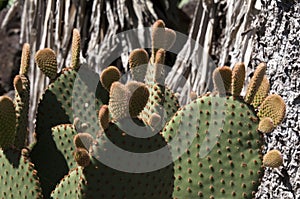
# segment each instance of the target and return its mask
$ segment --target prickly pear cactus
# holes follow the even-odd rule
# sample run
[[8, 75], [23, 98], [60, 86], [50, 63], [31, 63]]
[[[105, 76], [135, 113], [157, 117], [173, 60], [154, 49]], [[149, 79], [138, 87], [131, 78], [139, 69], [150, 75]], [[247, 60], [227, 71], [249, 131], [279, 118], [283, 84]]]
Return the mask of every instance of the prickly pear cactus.
[[1, 198], [13, 199], [18, 198], [29, 198], [42, 199], [43, 197], [42, 192], [36, 170], [34, 170], [33, 164], [29, 162], [27, 158], [28, 154], [22, 154], [20, 150], [9, 148], [11, 149], [3, 149], [5, 150], [0, 149], [0, 158], [1, 170], [0, 177], [2, 184], [0, 190]]
[[[42, 97], [39, 103], [36, 118], [35, 136], [37, 141], [34, 145], [31, 151], [31, 158], [39, 172], [41, 183], [43, 187], [44, 195], [48, 197], [55, 186], [63, 176], [67, 174], [71, 166], [70, 163], [58, 149], [53, 139], [51, 129], [55, 126], [62, 124], [72, 124], [75, 118], [79, 118], [88, 130], [96, 134], [99, 129], [97, 122], [97, 112], [102, 104], [108, 102], [108, 92], [104, 89], [99, 80], [99, 75], [93, 72], [85, 66], [79, 64], [80, 35], [77, 30], [74, 30], [72, 49], [72, 61], [71, 67], [65, 68], [59, 73], [57, 73], [57, 63], [54, 51], [50, 49], [40, 49], [35, 56], [35, 60], [39, 68], [50, 78], [51, 82]], [[46, 157], [45, 154], [52, 154]]]
[[1, 167], [0, 178], [2, 183], [1, 185], [0, 192], [1, 198], [37, 198], [35, 199], [43, 198], [43, 196], [37, 172], [28, 157], [30, 152], [26, 149], [21, 149], [25, 146], [28, 133], [27, 132], [27, 128], [28, 120], [27, 120], [29, 101], [29, 82], [27, 78], [27, 74], [29, 63], [30, 46], [28, 44], [24, 44], [23, 48], [20, 71], [20, 74], [16, 76], [14, 80], [15, 94], [15, 100], [13, 101], [9, 98], [5, 96], [0, 96], [0, 161]]
[[[158, 150], [167, 144], [161, 134], [156, 134], [152, 127], [144, 123], [138, 116], [147, 102], [149, 95], [146, 85], [138, 82], [131, 82], [125, 85], [115, 81], [111, 86], [110, 93], [110, 99], [108, 109], [111, 113], [112, 117], [109, 121], [106, 114], [99, 114], [99, 117], [106, 117], [98, 119], [104, 131], [99, 134], [92, 145], [84, 148], [74, 140], [76, 146], [75, 155], [75, 159], [80, 167], [70, 172], [61, 182], [52, 193], [52, 198], [60, 198], [63, 194], [77, 198], [95, 198], [99, 197], [104, 198], [171, 198], [173, 187], [173, 164], [154, 170], [150, 170], [141, 172], [140, 169], [144, 169], [146, 164], [155, 167], [158, 162], [149, 161], [145, 162], [141, 159], [132, 157], [128, 159], [124, 158], [124, 153], [136, 153], [140, 154], [149, 153]], [[76, 186], [79, 190], [75, 192], [68, 189], [70, 184]], [[171, 158], [171, 154], [167, 151], [161, 158]], [[85, 154], [90, 154], [90, 158], [88, 162]], [[122, 98], [118, 97], [123, 92]], [[156, 191], [158, 187], [161, 191]], [[125, 105], [129, 108], [124, 109]]]
[[[266, 117], [270, 117], [274, 121], [274, 125], [278, 125], [282, 120], [285, 113], [285, 104], [279, 96], [274, 97], [270, 96], [259, 105], [259, 112], [252, 107], [251, 103], [260, 89], [266, 86], [260, 86], [264, 77], [265, 64], [259, 65], [251, 81], [258, 81], [250, 84], [245, 98], [247, 102], [239, 95], [244, 82], [240, 77], [245, 77], [240, 72], [244, 73], [244, 65], [239, 63], [235, 66], [232, 77], [227, 74], [231, 74], [230, 68], [217, 68], [214, 73], [214, 81], [217, 92], [207, 94], [196, 99], [178, 111], [165, 127], [162, 133], [168, 143], [174, 143], [171, 150], [174, 160], [175, 177], [173, 198], [245, 198], [253, 198], [259, 184], [260, 178], [263, 172], [261, 149], [263, 145], [262, 134], [268, 132], [259, 132], [258, 127], [260, 123]], [[266, 162], [265, 166], [272, 165], [280, 166], [278, 159], [274, 158], [270, 162], [276, 161], [277, 163]], [[231, 90], [234, 96], [227, 92]], [[228, 82], [231, 82], [232, 88]]]

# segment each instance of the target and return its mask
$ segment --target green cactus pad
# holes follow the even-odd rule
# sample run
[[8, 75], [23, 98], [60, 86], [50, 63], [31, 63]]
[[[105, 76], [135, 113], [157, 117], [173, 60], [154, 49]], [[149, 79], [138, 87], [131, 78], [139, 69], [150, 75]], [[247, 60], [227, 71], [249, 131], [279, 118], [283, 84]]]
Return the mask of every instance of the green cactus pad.
[[275, 150], [271, 150], [267, 152], [268, 153], [264, 155], [263, 160], [263, 165], [266, 167], [277, 168], [283, 165], [283, 158], [280, 152], [281, 151]]
[[258, 115], [261, 119], [265, 117], [269, 117], [273, 120], [274, 124], [274, 126], [276, 126], [280, 124], [284, 118], [286, 110], [286, 106], [284, 101], [280, 96], [276, 94], [272, 94], [265, 99], [261, 105], [259, 110]]
[[50, 48], [46, 48], [38, 51], [35, 56], [35, 61], [43, 73], [52, 80], [53, 80], [56, 78], [57, 74], [57, 70], [58, 66], [57, 63], [56, 56], [55, 52], [51, 49]]
[[144, 81], [147, 70], [147, 65], [149, 61], [149, 57], [147, 52], [143, 49], [136, 49], [132, 51], [129, 56], [129, 63], [130, 71], [134, 80], [142, 82]]
[[103, 70], [100, 76], [100, 80], [103, 86], [106, 90], [110, 92], [111, 85], [115, 82], [120, 80], [121, 74], [118, 68], [114, 66], [109, 66], [109, 67]]
[[71, 60], [71, 68], [74, 68], [72, 69], [78, 70], [79, 68], [80, 49], [80, 44], [81, 40], [79, 30], [77, 29], [73, 29], [72, 45], [71, 50], [72, 57]]
[[20, 70], [19, 74], [22, 75], [27, 75], [30, 64], [30, 45], [27, 43], [26, 42], [23, 46], [22, 51], [21, 61]]
[[6, 148], [12, 145], [13, 145], [15, 139], [16, 123], [16, 114], [14, 105], [11, 99], [10, 98], [5, 96], [1, 96], [0, 99], [0, 148]]
[[28, 120], [29, 102], [30, 84], [28, 78], [24, 75], [17, 75], [14, 80], [15, 93], [15, 97], [14, 101], [16, 113], [16, 134], [15, 138], [14, 145], [15, 146], [20, 149], [27, 145], [26, 144], [28, 133], [27, 127], [28, 125]]
[[83, 168], [79, 167], [78, 168], [71, 170], [68, 175], [65, 176], [56, 187], [54, 191], [51, 194], [51, 198], [56, 199], [78, 199], [79, 197], [79, 192], [78, 194], [79, 189], [78, 185], [82, 174], [82, 169]]
[[240, 62], [235, 64], [232, 72], [232, 76], [231, 91], [232, 95], [237, 97], [238, 96], [239, 96], [243, 88], [245, 79], [245, 67], [244, 63]]
[[52, 131], [53, 139], [56, 145], [58, 151], [63, 155], [65, 160], [66, 160], [69, 169], [72, 169], [76, 167], [76, 162], [74, 161], [73, 154], [75, 148], [73, 142], [73, 137], [77, 135], [77, 131], [75, 129], [73, 125], [69, 124], [62, 124], [52, 128]]
[[[86, 131], [91, 133], [95, 137], [99, 130], [100, 130], [97, 122], [98, 113], [100, 106], [104, 103], [108, 103], [108, 92], [104, 89], [99, 81], [99, 75], [90, 70], [82, 64], [78, 72], [71, 68], [64, 69], [54, 82], [50, 84], [43, 95], [38, 107], [36, 119], [36, 130], [35, 128], [37, 142], [33, 147], [31, 153], [31, 158], [39, 173], [44, 194], [46, 198], [49, 198], [51, 192], [62, 177], [68, 173], [68, 163], [63, 155], [57, 148], [52, 136], [51, 128], [61, 124], [69, 124], [73, 123], [74, 118], [79, 118], [82, 123], [89, 124]], [[50, 156], [46, 156], [43, 154], [53, 154]], [[73, 140], [73, 137], [68, 139]]]
[[1, 198], [10, 199], [32, 198], [33, 199], [41, 199], [43, 198], [36, 170], [34, 170], [33, 165], [22, 155], [20, 151], [17, 151], [13, 149], [9, 149], [5, 150], [0, 150], [0, 154], [1, 174], [0, 172], [1, 185], [0, 192]]
[[[145, 164], [154, 166], [158, 164], [159, 166], [160, 159], [156, 160], [149, 159], [149, 162], [140, 162], [139, 158], [135, 159], [125, 158], [123, 153], [115, 152], [115, 149], [110, 147], [107, 141], [111, 142], [114, 146], [127, 152], [147, 155], [148, 153], [156, 151], [167, 145], [163, 137], [159, 134], [155, 134], [154, 136], [147, 138], [138, 138], [137, 135], [142, 135], [146, 132], [151, 133], [151, 128], [146, 128], [141, 120], [133, 119], [133, 124], [137, 124], [136, 128], [132, 127], [135, 125], [129, 125], [129, 121], [132, 118], [126, 118], [116, 124], [112, 123], [102, 136], [98, 140], [98, 144], [93, 149], [93, 155], [91, 159], [91, 164], [83, 169], [83, 177], [80, 184], [82, 198], [93, 198], [97, 197], [108, 198], [130, 198], [134, 199], [147, 198], [171, 198], [173, 187], [173, 165], [171, 164], [154, 171], [149, 170], [149, 172], [138, 172], [139, 168], [143, 169]], [[102, 163], [102, 160], [111, 161], [117, 163], [122, 169], [116, 169], [112, 165], [107, 166]], [[170, 158], [170, 152], [162, 153], [160, 158]], [[127, 134], [128, 127], [133, 135]], [[127, 171], [126, 168], [132, 169], [132, 171]]]
[[253, 198], [252, 193], [256, 192], [261, 171], [261, 166], [260, 149], [262, 145], [260, 136], [257, 132], [258, 120], [254, 112], [249, 105], [232, 97], [220, 97], [216, 95], [207, 95], [198, 98], [177, 112], [164, 129], [162, 133], [166, 140], [171, 146], [172, 155], [174, 159], [175, 179], [173, 198], [187, 198], [191, 199], [206, 198]]
[[245, 97], [244, 96], [245, 102], [246, 102], [250, 104], [253, 100], [263, 80], [265, 75], [266, 67], [267, 67], [265, 63], [260, 63], [254, 72], [254, 74], [249, 83]]
[[229, 93], [231, 89], [232, 72], [230, 68], [231, 67], [225, 66], [221, 67], [219, 67], [214, 70], [213, 74], [213, 78], [214, 88], [221, 94]]
[[267, 76], [264, 76], [263, 80], [262, 80], [261, 84], [258, 89], [257, 93], [255, 95], [253, 100], [251, 104], [252, 104], [254, 108], [258, 108], [264, 100], [268, 95], [269, 94], [270, 84], [268, 79]]

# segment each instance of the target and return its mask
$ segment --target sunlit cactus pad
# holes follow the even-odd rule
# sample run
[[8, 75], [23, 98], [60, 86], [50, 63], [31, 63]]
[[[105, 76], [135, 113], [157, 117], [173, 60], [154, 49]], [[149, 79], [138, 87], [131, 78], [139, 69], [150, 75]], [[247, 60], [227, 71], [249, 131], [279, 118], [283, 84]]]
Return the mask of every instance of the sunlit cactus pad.
[[253, 198], [252, 192], [256, 190], [262, 172], [260, 152], [261, 144], [261, 135], [256, 131], [258, 124], [258, 119], [254, 111], [251, 107], [241, 100], [234, 99], [233, 97], [222, 97], [210, 95], [201, 97], [197, 99], [176, 113], [176, 114], [167, 125], [163, 133], [169, 143], [175, 142], [177, 144], [172, 145], [172, 151], [175, 156], [175, 179], [173, 198], [184, 198]]

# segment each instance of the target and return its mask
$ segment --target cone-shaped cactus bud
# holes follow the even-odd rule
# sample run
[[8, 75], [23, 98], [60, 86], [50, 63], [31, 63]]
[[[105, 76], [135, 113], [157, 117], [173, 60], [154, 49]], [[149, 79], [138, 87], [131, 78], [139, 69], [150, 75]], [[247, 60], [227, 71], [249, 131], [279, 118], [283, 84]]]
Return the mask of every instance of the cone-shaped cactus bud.
[[155, 113], [153, 113], [150, 117], [148, 123], [151, 127], [156, 128], [160, 126], [161, 122], [161, 116], [159, 114]]
[[172, 47], [175, 42], [176, 38], [176, 32], [174, 30], [167, 28], [165, 28], [165, 44], [164, 49], [168, 50], [169, 49]]
[[139, 114], [144, 108], [147, 103], [148, 99], [150, 94], [148, 89], [146, 85], [142, 83], [133, 81], [126, 83], [126, 87], [127, 87], [131, 94], [129, 102], [129, 112], [131, 117], [134, 118], [138, 116]]
[[164, 65], [163, 65], [165, 61], [165, 55], [166, 51], [165, 50], [161, 48], [162, 49], [159, 49], [156, 53], [154, 65], [154, 77], [156, 81], [157, 82], [162, 84], [164, 83], [165, 73]]
[[50, 48], [46, 48], [38, 51], [35, 56], [35, 61], [38, 66], [44, 74], [52, 80], [56, 80], [55, 79], [57, 76], [57, 67], [58, 67], [57, 63], [56, 56], [55, 52], [51, 49]]
[[239, 96], [243, 88], [244, 83], [245, 79], [245, 67], [244, 63], [240, 62], [238, 63], [236, 63], [233, 69], [232, 73], [232, 77], [231, 92], [233, 96]]
[[121, 119], [129, 116], [129, 98], [131, 94], [127, 87], [119, 82], [114, 82], [111, 86], [110, 92], [109, 107], [109, 112], [110, 112], [113, 119], [115, 120], [119, 120]]
[[26, 42], [23, 46], [22, 51], [21, 61], [20, 70], [19, 74], [22, 75], [27, 75], [30, 64], [30, 45], [27, 43]]
[[260, 86], [259, 87], [257, 93], [256, 93], [252, 102], [253, 107], [256, 108], [261, 105], [261, 104], [268, 95], [270, 87], [270, 84], [268, 79], [266, 75], [265, 75]]
[[110, 91], [110, 88], [113, 83], [117, 81], [119, 81], [120, 77], [121, 77], [121, 73], [117, 67], [113, 66], [109, 66], [109, 67], [103, 70], [100, 76], [100, 80], [103, 87], [108, 91]]
[[101, 129], [106, 130], [109, 126], [109, 113], [108, 106], [106, 105], [102, 105], [99, 111], [98, 117], [99, 125], [103, 128]]
[[78, 165], [82, 167], [87, 167], [90, 163], [90, 156], [88, 152], [85, 148], [76, 148], [74, 154], [74, 158]]
[[142, 82], [144, 81], [147, 70], [147, 65], [149, 61], [149, 57], [147, 52], [143, 49], [136, 49], [132, 51], [129, 56], [129, 63], [130, 71], [134, 80]]
[[263, 133], [269, 133], [273, 131], [275, 126], [274, 125], [273, 120], [271, 118], [267, 117], [263, 118], [259, 123], [258, 130]]
[[190, 93], [190, 98], [192, 101], [196, 99], [198, 98], [196, 97], [198, 97], [196, 92], [192, 91]]
[[219, 67], [214, 70], [213, 75], [213, 80], [215, 89], [221, 94], [225, 94], [225, 93], [230, 91], [231, 87], [231, 84], [232, 72], [230, 68], [231, 67], [225, 66], [221, 67]]
[[246, 94], [244, 100], [245, 98], [245, 102], [248, 102], [246, 103], [251, 104], [262, 82], [265, 75], [266, 67], [267, 67], [265, 63], [260, 63], [256, 69], [253, 76], [250, 81], [248, 86]]
[[281, 153], [279, 152], [281, 151], [276, 150], [272, 150], [268, 152], [266, 153], [268, 154], [264, 155], [263, 160], [263, 165], [266, 167], [277, 168], [283, 165], [283, 158]]
[[75, 69], [76, 70], [80, 69], [79, 68], [80, 49], [80, 43], [81, 41], [80, 34], [78, 30], [79, 29], [73, 29], [72, 45], [71, 50], [71, 56], [72, 54], [71, 61], [71, 67]]
[[76, 148], [85, 148], [86, 150], [90, 150], [89, 149], [93, 143], [94, 141], [93, 137], [88, 133], [79, 133], [75, 135], [73, 141]]
[[280, 95], [272, 94], [265, 99], [261, 105], [259, 110], [258, 115], [261, 119], [265, 117], [269, 117], [273, 120], [274, 124], [274, 126], [276, 126], [280, 124], [284, 118], [286, 110], [286, 106], [284, 100], [279, 96]]
[[0, 99], [0, 147], [5, 148], [11, 146], [14, 142], [15, 138], [16, 122], [16, 117], [15, 108], [12, 100], [9, 98], [5, 96], [1, 96]]

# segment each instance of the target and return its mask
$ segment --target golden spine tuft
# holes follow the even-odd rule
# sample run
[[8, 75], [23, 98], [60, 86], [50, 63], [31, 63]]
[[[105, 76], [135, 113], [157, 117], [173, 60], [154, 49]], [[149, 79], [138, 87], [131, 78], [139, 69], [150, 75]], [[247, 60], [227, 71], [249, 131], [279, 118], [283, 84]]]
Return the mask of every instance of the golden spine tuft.
[[242, 91], [245, 79], [245, 67], [244, 63], [240, 62], [238, 63], [236, 63], [233, 69], [232, 73], [232, 77], [231, 92], [234, 97], [240, 96], [241, 91]]
[[133, 81], [126, 84], [126, 86], [131, 94], [131, 96], [129, 102], [129, 110], [130, 116], [135, 119], [144, 108], [147, 103], [148, 99], [150, 94], [148, 89], [146, 85], [142, 83]]
[[284, 101], [280, 96], [276, 94], [271, 94], [273, 95], [269, 95], [263, 102], [259, 108], [258, 116], [262, 119], [262, 118], [269, 117], [273, 120], [275, 126], [279, 125], [282, 121], [284, 118], [286, 110], [286, 106]]
[[246, 103], [251, 104], [262, 82], [265, 75], [266, 67], [267, 67], [265, 63], [260, 63], [256, 69], [253, 76], [250, 81], [247, 89], [246, 94], [244, 98], [245, 102], [248, 102]]
[[87, 167], [90, 163], [90, 156], [88, 152], [85, 148], [76, 148], [74, 154], [74, 158], [78, 165], [82, 167]]
[[84, 149], [89, 150], [92, 145], [94, 141], [93, 137], [88, 133], [79, 133], [75, 135], [73, 139], [73, 142], [76, 148], [86, 148]]
[[106, 130], [109, 126], [109, 112], [108, 105], [102, 105], [99, 111], [98, 118], [99, 125], [101, 126], [103, 130]]
[[121, 77], [121, 73], [117, 67], [113, 66], [109, 66], [109, 67], [103, 70], [100, 76], [100, 81], [102, 85], [106, 90], [110, 92], [110, 90], [111, 86], [114, 82], [119, 81], [120, 77]]
[[81, 40], [79, 30], [75, 28], [76, 29], [73, 29], [72, 45], [71, 50], [71, 66], [73, 69], [78, 70], [79, 68], [80, 51], [80, 44]]
[[270, 88], [270, 84], [268, 79], [266, 75], [265, 75], [261, 83], [261, 84], [258, 89], [257, 93], [255, 95], [253, 100], [251, 104], [252, 104], [254, 108], [258, 108], [264, 100], [268, 95]]
[[50, 48], [46, 48], [38, 51], [35, 56], [35, 61], [43, 73], [52, 80], [55, 80], [57, 75], [57, 67], [58, 67], [57, 63], [56, 56], [55, 52], [51, 49]]
[[142, 82], [144, 81], [147, 70], [147, 65], [149, 61], [149, 57], [147, 52], [143, 49], [136, 49], [132, 51], [129, 56], [129, 63], [130, 71], [134, 80]]
[[258, 130], [263, 133], [269, 133], [273, 131], [275, 127], [272, 119], [268, 117], [266, 117], [261, 120], [260, 121], [258, 126]]
[[126, 117], [129, 117], [129, 98], [131, 93], [130, 92], [125, 85], [124, 85], [119, 82], [114, 82], [111, 86], [110, 93], [109, 106], [108, 104], [109, 112], [110, 112], [113, 119], [117, 121]]
[[283, 158], [281, 153], [279, 152], [281, 151], [275, 150], [270, 150], [265, 156], [264, 154], [263, 161], [263, 165], [266, 167], [277, 168], [283, 165]]
[[28, 74], [28, 70], [30, 66], [30, 45], [27, 43], [26, 42], [23, 46], [22, 51], [21, 61], [20, 70], [19, 74], [22, 75], [26, 75]]
[[219, 67], [214, 70], [213, 75], [213, 79], [214, 87], [219, 93], [223, 95], [229, 92], [230, 92], [231, 88], [231, 84], [232, 72], [230, 68], [231, 67], [225, 66], [221, 67]]

